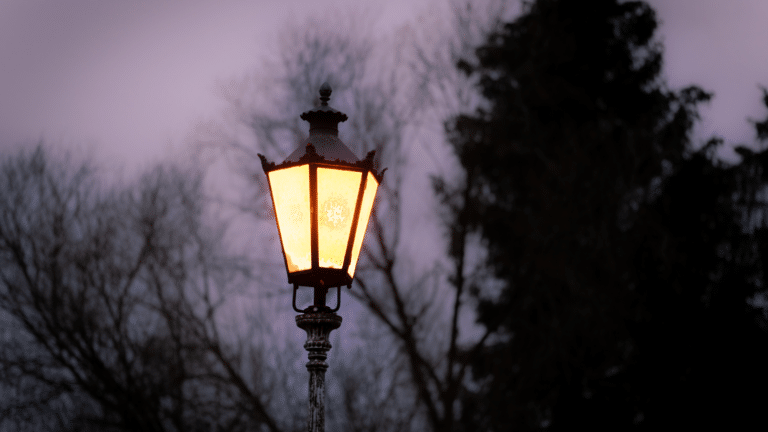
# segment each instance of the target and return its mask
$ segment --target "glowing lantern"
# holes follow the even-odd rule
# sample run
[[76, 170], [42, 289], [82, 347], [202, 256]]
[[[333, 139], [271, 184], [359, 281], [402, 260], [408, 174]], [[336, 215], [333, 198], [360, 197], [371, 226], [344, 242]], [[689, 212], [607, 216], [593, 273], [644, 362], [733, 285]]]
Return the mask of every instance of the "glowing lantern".
[[[364, 236], [378, 186], [384, 173], [377, 173], [373, 165], [374, 151], [370, 153], [361, 161], [338, 139], [338, 123], [348, 120], [346, 115], [328, 106], [331, 89], [325, 82], [320, 89], [321, 106], [302, 114], [301, 118], [310, 123], [309, 138], [281, 164], [269, 163], [263, 155], [259, 155], [268, 180], [289, 281], [295, 289], [299, 286], [316, 287], [315, 306], [324, 306], [325, 291], [331, 287], [350, 286], [353, 280]], [[322, 304], [318, 305], [318, 288], [323, 288]]]

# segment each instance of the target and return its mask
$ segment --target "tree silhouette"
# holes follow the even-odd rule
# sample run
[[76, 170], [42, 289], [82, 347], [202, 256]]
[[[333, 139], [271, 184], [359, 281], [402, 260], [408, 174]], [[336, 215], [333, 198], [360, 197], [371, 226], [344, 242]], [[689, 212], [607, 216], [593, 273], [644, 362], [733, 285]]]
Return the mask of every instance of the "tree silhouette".
[[218, 316], [228, 288], [248, 274], [244, 261], [226, 254], [218, 233], [203, 218], [204, 202], [199, 174], [169, 167], [156, 167], [130, 186], [101, 186], [93, 168], [86, 164], [71, 164], [67, 159], [53, 162], [43, 146], [34, 151], [7, 158], [0, 167], [0, 308], [3, 336], [0, 342], [0, 427], [42, 430], [139, 430], [143, 431], [279, 429], [274, 412], [269, 409], [269, 390], [254, 391], [254, 382], [245, 379], [237, 365], [232, 338], [220, 336]]
[[[523, 14], [494, 34], [476, 52], [476, 58], [458, 65], [476, 79], [486, 103], [474, 113], [458, 116], [448, 124], [448, 133], [465, 173], [464, 185], [451, 189], [438, 182], [438, 193], [445, 197], [464, 193], [464, 213], [455, 213], [454, 226], [466, 219], [481, 236], [488, 252], [488, 265], [504, 288], [477, 288], [479, 322], [495, 333], [473, 370], [480, 390], [464, 400], [467, 428], [486, 430], [659, 428], [673, 420], [681, 426], [731, 418], [731, 423], [756, 419], [755, 400], [747, 392], [760, 387], [732, 375], [738, 369], [735, 353], [751, 354], [740, 372], [762, 379], [755, 362], [763, 361], [764, 334], [758, 325], [762, 312], [746, 302], [762, 290], [755, 222], [762, 210], [757, 200], [764, 181], [754, 174], [760, 164], [747, 158], [739, 167], [728, 168], [712, 160], [713, 143], [694, 152], [689, 133], [697, 117], [696, 105], [711, 97], [698, 87], [669, 91], [661, 78], [662, 47], [654, 38], [657, 23], [653, 10], [643, 2], [595, 1], [589, 7], [569, 1], [543, 0], [527, 3]], [[716, 364], [728, 358], [732, 369], [718, 373]]]
[[632, 331], [635, 353], [628, 365], [625, 379], [632, 389], [643, 416], [642, 427], [650, 430], [672, 426], [708, 428], [712, 427], [746, 429], [766, 426], [766, 421], [760, 413], [767, 400], [768, 375], [764, 366], [768, 360], [768, 329], [764, 306], [754, 302], [765, 296], [763, 263], [766, 247], [764, 235], [766, 203], [761, 197], [766, 185], [764, 174], [768, 153], [755, 154], [743, 147], [736, 149], [744, 158], [735, 167], [713, 160], [712, 153], [718, 141], [714, 140], [677, 166], [673, 173], [664, 180], [662, 195], [640, 213], [645, 222], [634, 231], [636, 279], [643, 295]]

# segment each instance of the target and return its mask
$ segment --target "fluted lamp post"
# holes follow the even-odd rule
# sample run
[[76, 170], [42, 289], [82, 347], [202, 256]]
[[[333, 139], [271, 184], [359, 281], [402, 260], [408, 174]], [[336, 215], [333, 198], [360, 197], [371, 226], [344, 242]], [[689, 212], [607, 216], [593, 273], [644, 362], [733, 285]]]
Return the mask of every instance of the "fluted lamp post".
[[[319, 89], [321, 105], [302, 114], [300, 118], [310, 123], [309, 138], [281, 164], [270, 163], [263, 155], [259, 154], [269, 185], [289, 283], [293, 285], [293, 309], [301, 314], [296, 317], [296, 325], [307, 332], [307, 341], [304, 346], [308, 352], [309, 390], [309, 408], [308, 431], [313, 432], [324, 432], [324, 382], [327, 353], [330, 349], [329, 334], [341, 325], [342, 318], [335, 313], [340, 307], [341, 286], [351, 287], [364, 236], [378, 186], [382, 180], [383, 172], [378, 173], [373, 165], [374, 151], [368, 153], [364, 160], [359, 160], [338, 137], [338, 123], [347, 120], [347, 115], [327, 105], [332, 91], [327, 82]], [[296, 306], [296, 295], [300, 286], [314, 289], [314, 303], [302, 310]], [[326, 305], [326, 295], [330, 288], [337, 288], [336, 306], [332, 308]]]

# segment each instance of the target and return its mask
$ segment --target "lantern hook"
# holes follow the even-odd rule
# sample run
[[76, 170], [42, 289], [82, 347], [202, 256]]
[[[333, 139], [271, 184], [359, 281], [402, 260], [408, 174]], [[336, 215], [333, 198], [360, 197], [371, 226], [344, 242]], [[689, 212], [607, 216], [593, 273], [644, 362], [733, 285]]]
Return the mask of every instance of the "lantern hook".
[[[299, 287], [298, 284], [293, 284], [293, 295], [292, 306], [295, 311], [301, 313], [306, 313], [308, 310], [302, 310], [297, 307], [296, 303], [297, 291]], [[337, 287], [337, 302], [336, 307], [330, 310], [330, 312], [337, 312], [340, 308], [341, 286]], [[316, 308], [319, 306], [315, 305], [313, 306]]]
[[338, 286], [337, 289], [337, 304], [335, 308], [331, 309], [331, 312], [335, 312], [339, 310], [340, 308], [340, 299], [342, 290], [340, 288], [342, 287]]
[[301, 313], [304, 312], [304, 311], [297, 308], [296, 303], [296, 295], [298, 288], [298, 284], [294, 283], [293, 288], [293, 299], [292, 303], [293, 309], [297, 312]]

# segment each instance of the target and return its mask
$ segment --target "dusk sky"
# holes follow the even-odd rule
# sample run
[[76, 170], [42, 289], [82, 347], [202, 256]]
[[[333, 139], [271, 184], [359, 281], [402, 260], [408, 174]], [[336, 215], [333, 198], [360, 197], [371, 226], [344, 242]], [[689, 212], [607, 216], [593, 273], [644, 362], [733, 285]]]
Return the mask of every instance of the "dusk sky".
[[[216, 90], [219, 84], [253, 71], [272, 46], [279, 31], [290, 22], [300, 23], [310, 14], [326, 18], [329, 7], [345, 8], [361, 2], [342, 0], [325, 2], [302, 0], [149, 1], [85, 0], [52, 1], [34, 0], [0, 0], [0, 136], [2, 149], [34, 144], [41, 139], [55, 146], [71, 146], [93, 153], [101, 160], [121, 161], [128, 165], [144, 162], [181, 149], [197, 121], [219, 118], [226, 105]], [[758, 85], [768, 85], [768, 25], [768, 1], [758, 0], [652, 0], [661, 21], [660, 36], [665, 46], [665, 74], [672, 89], [695, 83], [716, 94], [713, 102], [702, 110], [705, 119], [698, 131], [700, 138], [717, 132], [729, 145], [754, 141], [754, 133], [746, 118], [764, 118]], [[376, 32], [389, 32], [428, 11], [434, 0], [393, 0], [370, 4], [379, 21]], [[734, 157], [731, 151], [723, 151], [724, 158]]]

